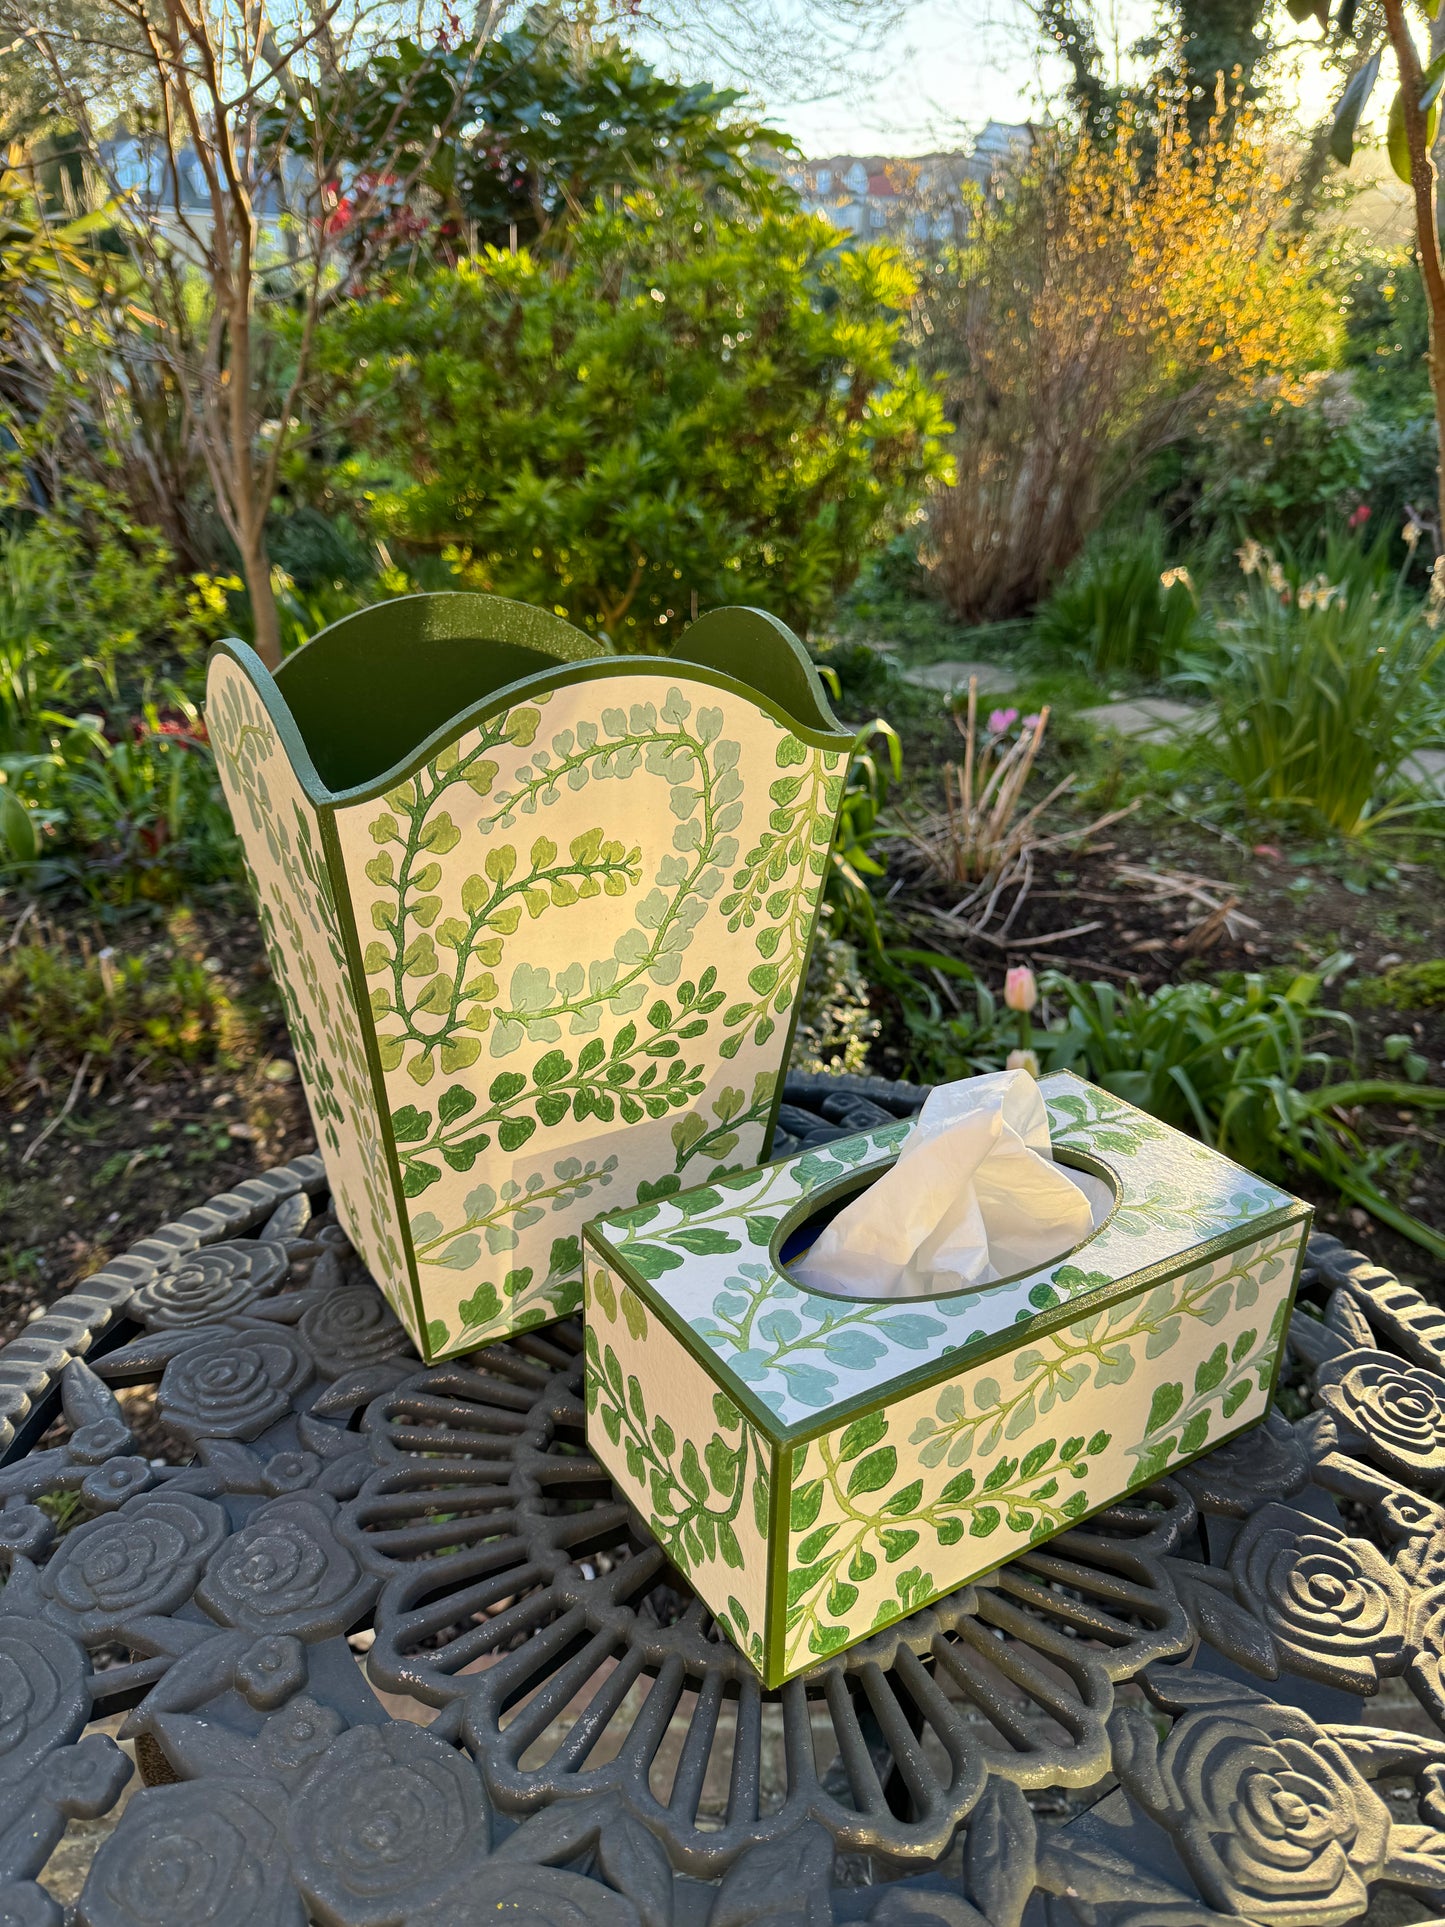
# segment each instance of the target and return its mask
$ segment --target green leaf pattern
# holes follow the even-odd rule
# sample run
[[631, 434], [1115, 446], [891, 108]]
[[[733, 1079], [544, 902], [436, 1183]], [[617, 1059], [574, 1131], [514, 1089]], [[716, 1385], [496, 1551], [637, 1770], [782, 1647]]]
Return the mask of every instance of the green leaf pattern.
[[383, 1130], [368, 1067], [364, 1034], [353, 994], [331, 880], [323, 858], [316, 812], [299, 785], [270, 718], [244, 673], [228, 657], [217, 656], [210, 671], [206, 716], [223, 788], [243, 841], [247, 872], [339, 1216], [404, 1322], [414, 1326]]
[[[336, 827], [359, 926], [367, 988], [428, 1322], [432, 1357], [577, 1308], [582, 1279], [556, 1271], [606, 1187], [622, 1197], [657, 1196], [759, 1156], [821, 889], [845, 772], [841, 751], [808, 745], [749, 700], [674, 675], [573, 681], [500, 712], [463, 734], [381, 798], [337, 809]], [[472, 1313], [496, 1301], [496, 1317], [480, 1323]]]
[[590, 1439], [671, 1559], [707, 1599], [725, 1632], [763, 1670], [766, 1615], [767, 1529], [772, 1447], [690, 1355], [658, 1328], [635, 1293], [603, 1267], [591, 1263], [588, 1274], [585, 1374]]
[[606, 1216], [599, 1227], [620, 1258], [648, 1278], [668, 1277], [668, 1297], [707, 1348], [787, 1426], [799, 1424], [949, 1350], [995, 1341], [1005, 1332], [1056, 1316], [1061, 1306], [1146, 1267], [1179, 1259], [1208, 1238], [1237, 1230], [1292, 1203], [1286, 1194], [1070, 1073], [1057, 1073], [1043, 1084], [1056, 1144], [1088, 1153], [1112, 1173], [1119, 1200], [1107, 1222], [1077, 1254], [1021, 1278], [949, 1297], [895, 1302], [846, 1300], [806, 1291], [770, 1255], [782, 1226], [812, 1192], [880, 1170], [893, 1158], [909, 1127], [902, 1123], [838, 1141], [785, 1163], [715, 1179], [705, 1186], [650, 1195], [635, 1209]]
[[1296, 1223], [1112, 1306], [795, 1448], [792, 1463], [784, 1669], [789, 1674], [985, 1571], [1263, 1416], [1283, 1333], [1288, 1288], [1303, 1231]]

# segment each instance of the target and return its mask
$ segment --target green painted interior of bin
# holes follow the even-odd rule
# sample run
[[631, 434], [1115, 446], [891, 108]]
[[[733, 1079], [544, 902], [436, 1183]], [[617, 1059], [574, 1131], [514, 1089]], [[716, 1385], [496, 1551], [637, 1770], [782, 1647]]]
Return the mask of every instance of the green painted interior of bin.
[[662, 671], [668, 662], [689, 663], [755, 689], [803, 729], [845, 737], [807, 654], [785, 625], [761, 611], [744, 608], [715, 610], [687, 628], [668, 657], [615, 658], [606, 645], [546, 611], [493, 596], [442, 591], [394, 599], [343, 618], [322, 631], [284, 663], [274, 678], [322, 784], [334, 795], [373, 783], [449, 722], [501, 690], [570, 662], [606, 661]]
[[395, 765], [447, 721], [499, 689], [562, 663], [606, 656], [607, 648], [548, 612], [494, 597], [456, 591], [397, 598], [345, 617], [319, 633], [276, 672], [276, 680], [323, 784], [334, 793], [367, 783]]

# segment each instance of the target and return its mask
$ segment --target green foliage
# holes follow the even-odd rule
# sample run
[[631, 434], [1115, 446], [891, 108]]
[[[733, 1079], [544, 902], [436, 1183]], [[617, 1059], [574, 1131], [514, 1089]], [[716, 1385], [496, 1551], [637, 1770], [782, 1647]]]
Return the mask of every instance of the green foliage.
[[[524, 247], [544, 238], [554, 243], [604, 195], [664, 172], [747, 205], [773, 190], [771, 173], [749, 156], [760, 125], [735, 112], [741, 93], [665, 79], [618, 39], [537, 8], [521, 26], [482, 45], [423, 49], [406, 39], [340, 84], [349, 100], [325, 99], [318, 124], [347, 140], [331, 157], [333, 167], [365, 161], [384, 144], [414, 158], [437, 211], [436, 239], [453, 256], [485, 244], [508, 247], [513, 229]], [[310, 162], [317, 128], [308, 112], [291, 110], [288, 126], [292, 143]], [[396, 214], [397, 240], [415, 245], [416, 218], [411, 204]], [[769, 146], [790, 150], [788, 137], [767, 129]], [[437, 128], [450, 130], [438, 144]]]
[[1418, 266], [1412, 250], [1365, 248], [1343, 263], [1343, 289], [1341, 307], [1346, 329], [1341, 362], [1353, 374], [1372, 406], [1396, 414], [1422, 412], [1430, 408], [1428, 369], [1425, 360], [1428, 347], [1428, 307]]
[[1199, 754], [1235, 788], [1251, 816], [1271, 816], [1351, 839], [1369, 839], [1414, 823], [1422, 806], [1412, 795], [1406, 765], [1413, 754], [1442, 733], [1436, 680], [1445, 649], [1445, 635], [1427, 628], [1420, 606], [1383, 578], [1384, 547], [1335, 544], [1314, 576], [1297, 557], [1279, 561], [1255, 542], [1240, 551], [1249, 584], [1241, 616], [1221, 629], [1223, 661], [1199, 672], [1219, 708], [1219, 726], [1199, 739]]
[[241, 1061], [256, 1047], [251, 1020], [230, 1000], [214, 971], [204, 966], [183, 916], [175, 921], [167, 938], [144, 951], [119, 956], [81, 941], [77, 948], [60, 941], [52, 931], [44, 942], [22, 943], [0, 955], [0, 1094], [27, 1080], [56, 1081], [73, 1078], [83, 1060], [94, 1073], [121, 1072], [145, 1062]]
[[1366, 1006], [1408, 1010], [1445, 1008], [1445, 959], [1433, 959], [1415, 963], [1399, 965], [1377, 977], [1364, 980], [1354, 986], [1354, 1000]]
[[271, 561], [304, 596], [326, 589], [357, 587], [369, 583], [376, 573], [376, 559], [345, 517], [328, 516], [309, 504], [301, 504], [273, 521], [266, 534]]
[[0, 873], [31, 889], [65, 886], [80, 890], [96, 905], [126, 906], [141, 900], [172, 901], [188, 890], [239, 874], [239, 851], [198, 714], [189, 704], [166, 712], [149, 702], [135, 718], [122, 717], [111, 733], [93, 714], [67, 722], [59, 717], [42, 750], [0, 756]]
[[1323, 522], [1348, 515], [1359, 504], [1367, 484], [1374, 446], [1365, 410], [1348, 373], [1323, 371], [1243, 386], [1212, 409], [1205, 434], [1192, 444], [1181, 466], [1180, 493], [1191, 502], [1193, 526], [1198, 533], [1247, 527], [1264, 539], [1305, 543], [1315, 539]]
[[[0, 420], [17, 440], [45, 411], [62, 357], [74, 349], [81, 330], [81, 317], [92, 301], [86, 253], [91, 237], [109, 218], [96, 212], [65, 222], [45, 223], [37, 213], [32, 182], [19, 170], [0, 167]], [[2, 112], [6, 83], [0, 82], [0, 108]]]
[[1123, 672], [1154, 680], [1176, 664], [1197, 637], [1199, 607], [1189, 570], [1167, 566], [1162, 530], [1150, 521], [1137, 530], [1094, 542], [1058, 585], [1035, 619], [1035, 639], [1054, 655], [1083, 657], [1097, 676], [1105, 677]]
[[1168, 984], [1149, 994], [1104, 983], [1081, 985], [1062, 975], [1046, 979], [1047, 994], [1063, 1000], [1065, 1027], [1035, 1037], [1048, 1069], [1073, 1068], [1153, 1115], [1195, 1134], [1258, 1174], [1288, 1181], [1293, 1168], [1319, 1177], [1404, 1235], [1445, 1257], [1445, 1239], [1392, 1201], [1379, 1184], [1401, 1147], [1367, 1148], [1349, 1120], [1358, 1105], [1445, 1107], [1445, 1089], [1410, 1081], [1342, 1076], [1351, 1066], [1319, 1041], [1329, 1030], [1350, 1035], [1350, 1019], [1320, 1002], [1321, 976], [1302, 972], [1281, 990], [1255, 975], [1225, 977], [1217, 983]]
[[[1259, 1174], [1288, 1183], [1302, 1170], [1321, 1179], [1409, 1238], [1445, 1257], [1445, 1242], [1385, 1191], [1400, 1146], [1368, 1146], [1355, 1128], [1357, 1106], [1445, 1107], [1445, 1089], [1423, 1083], [1406, 1050], [1386, 1051], [1405, 1077], [1359, 1077], [1331, 1041], [1349, 1043], [1354, 1033], [1348, 1016], [1323, 1004], [1321, 975], [1302, 973], [1281, 988], [1256, 975], [1164, 985], [1152, 992], [1050, 973], [1043, 980], [1047, 1028], [1036, 1023], [1031, 1036], [1044, 1072], [1070, 1068], [1163, 1121], [1200, 1138]], [[922, 1081], [935, 1082], [1001, 1069], [1016, 1037], [1012, 1020], [964, 963], [940, 954], [890, 947], [883, 961], [884, 981], [899, 999], [906, 1038], [905, 1073]]]
[[1345, 1026], [1349, 1020], [1320, 1006], [1318, 978], [1301, 974], [1284, 990], [1273, 990], [1257, 975], [1219, 983], [1167, 984], [1151, 994], [1103, 983], [1080, 984], [1060, 974], [1045, 979], [1046, 994], [1063, 1002], [1066, 1027], [1035, 1035], [1049, 1069], [1073, 1069], [1163, 1121], [1194, 1133], [1254, 1171], [1280, 1174], [1279, 1131], [1274, 1096], [1276, 1085], [1296, 1086], [1329, 1070], [1330, 1055], [1310, 1046], [1309, 1035], [1327, 1020]]
[[118, 497], [95, 484], [76, 482], [44, 512], [11, 510], [12, 531], [0, 537], [0, 745], [9, 750], [38, 747], [48, 712], [68, 705], [91, 706], [133, 702], [160, 675], [198, 673], [205, 642], [221, 632], [226, 603], [212, 578], [184, 578], [168, 545], [155, 529], [136, 523]]
[[887, 866], [873, 850], [892, 831], [884, 816], [890, 784], [896, 784], [902, 776], [902, 743], [894, 727], [881, 715], [859, 729], [853, 743], [840, 811], [838, 830], [832, 844], [824, 896], [826, 905], [840, 933], [853, 935], [878, 950], [880, 941], [868, 878], [883, 878]]
[[806, 1072], [859, 1074], [868, 1072], [868, 1048], [879, 1032], [879, 1019], [872, 1013], [870, 987], [858, 950], [853, 943], [832, 936], [826, 922], [816, 937], [799, 1006], [798, 1022], [790, 1061], [793, 1068]]
[[353, 466], [382, 531], [456, 552], [465, 582], [542, 605], [625, 648], [662, 648], [697, 604], [759, 603], [804, 630], [854, 577], [867, 545], [892, 533], [945, 464], [940, 402], [919, 374], [898, 364], [913, 277], [890, 249], [840, 250], [830, 225], [774, 204], [753, 221], [723, 216], [690, 190], [635, 194], [614, 212], [597, 208], [573, 228], [571, 262], [549, 268], [529, 256], [491, 253], [453, 269], [394, 281], [383, 298], [352, 303], [329, 321], [319, 353], [350, 404], [371, 462]]

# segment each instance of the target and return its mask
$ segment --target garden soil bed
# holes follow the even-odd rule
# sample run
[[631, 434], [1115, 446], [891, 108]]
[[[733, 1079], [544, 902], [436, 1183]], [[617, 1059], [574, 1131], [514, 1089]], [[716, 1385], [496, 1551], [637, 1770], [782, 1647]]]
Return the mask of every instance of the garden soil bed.
[[[907, 845], [891, 850], [890, 872], [907, 878], [899, 897], [916, 944], [963, 958], [998, 992], [1005, 968], [1015, 963], [1152, 991], [1163, 983], [1233, 971], [1280, 973], [1313, 969], [1338, 952], [1354, 961], [1323, 995], [1346, 1012], [1354, 1026], [1359, 1073], [1398, 1080], [1403, 1072], [1385, 1056], [1385, 1038], [1405, 1033], [1428, 1063], [1430, 1083], [1445, 1082], [1445, 1008], [1402, 1011], [1363, 1003], [1349, 987], [1395, 966], [1445, 957], [1445, 887], [1432, 867], [1402, 865], [1374, 887], [1348, 884], [1326, 864], [1277, 846], [1252, 847], [1153, 812], [1111, 825], [1092, 847], [1044, 859], [1004, 941], [995, 938], [1004, 916], [996, 913], [990, 938], [969, 937], [948, 916], [962, 893], [925, 882]], [[1402, 1141], [1398, 1201], [1445, 1236], [1445, 1119], [1405, 1108], [1373, 1111], [1352, 1120], [1373, 1141]], [[1421, 1248], [1322, 1187], [1301, 1180], [1295, 1188], [1317, 1205], [1317, 1225], [1359, 1247], [1445, 1304], [1445, 1268]], [[895, 1076], [905, 1069], [886, 998], [878, 1007], [885, 1029], [874, 1056], [876, 1069]], [[1208, 912], [1197, 895], [1162, 887], [1180, 878], [1207, 882], [1206, 900], [1230, 907], [1228, 917]], [[1347, 1032], [1316, 1039], [1323, 1048], [1347, 1050]]]
[[[0, 1117], [0, 1340], [11, 1337], [40, 1309], [155, 1226], [264, 1169], [316, 1146], [254, 918], [239, 911], [198, 916], [199, 947], [219, 964], [219, 981], [244, 1002], [249, 1044], [241, 1061], [186, 1064], [169, 1059], [87, 1073], [63, 1118], [74, 1076], [46, 1077], [43, 1087], [13, 1090]], [[118, 954], [153, 934], [148, 928], [129, 937], [105, 933]]]
[[[250, 1044], [242, 1062], [181, 1064], [171, 1061], [86, 1078], [66, 1116], [67, 1079], [12, 1093], [0, 1126], [0, 1341], [13, 1335], [43, 1306], [157, 1224], [266, 1167], [316, 1147], [254, 919], [239, 905], [198, 914], [199, 940], [248, 1011]], [[1224, 840], [1153, 811], [1111, 826], [1094, 848], [1044, 862], [1004, 944], [966, 939], [930, 914], [952, 908], [951, 892], [923, 888], [902, 847], [891, 854], [917, 944], [963, 956], [996, 991], [1007, 964], [1019, 962], [1151, 989], [1166, 981], [1233, 970], [1308, 969], [1339, 949], [1354, 955], [1353, 978], [1374, 976], [1392, 964], [1445, 956], [1445, 894], [1433, 869], [1402, 869], [1384, 888], [1351, 889], [1326, 866]], [[1399, 1200], [1445, 1234], [1445, 1126], [1404, 1109], [1371, 1116], [1369, 1130], [1405, 1143]], [[1445, 1271], [1426, 1252], [1325, 1191], [1299, 1186], [1318, 1205], [1319, 1223], [1445, 1301]], [[1384, 1059], [1384, 1038], [1406, 1031], [1429, 1062], [1432, 1083], [1445, 1078], [1445, 1009], [1402, 1012], [1353, 1002], [1341, 983], [1333, 992], [1357, 1024], [1360, 1071], [1397, 1076]], [[1233, 929], [1185, 894], [1165, 897], [1138, 879], [1151, 870], [1228, 886], [1212, 900], [1233, 901]], [[872, 1068], [892, 1075], [907, 1069], [892, 1045], [887, 1005]]]

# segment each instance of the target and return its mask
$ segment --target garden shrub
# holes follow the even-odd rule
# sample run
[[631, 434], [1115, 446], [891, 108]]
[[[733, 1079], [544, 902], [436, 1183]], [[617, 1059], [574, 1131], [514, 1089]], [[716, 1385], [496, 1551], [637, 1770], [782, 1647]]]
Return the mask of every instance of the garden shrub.
[[35, 744], [44, 711], [86, 709], [134, 702], [165, 676], [199, 677], [205, 644], [225, 630], [227, 607], [212, 578], [185, 578], [169, 546], [155, 529], [135, 522], [118, 496], [92, 483], [76, 482], [45, 510], [12, 506], [0, 545], [0, 748]]
[[1367, 491], [1375, 447], [1365, 405], [1348, 371], [1318, 372], [1245, 384], [1216, 402], [1188, 448], [1182, 467], [1181, 490], [1192, 501], [1191, 520], [1198, 533], [1220, 528], [1231, 534], [1243, 526], [1264, 540], [1309, 542], [1329, 520], [1341, 520], [1357, 509]]
[[757, 602], [804, 631], [853, 579], [868, 546], [893, 534], [946, 464], [941, 407], [926, 379], [901, 361], [904, 323], [916, 286], [902, 259], [889, 248], [840, 249], [832, 226], [777, 202], [755, 219], [728, 217], [691, 189], [642, 189], [614, 210], [600, 204], [573, 228], [571, 258], [556, 264], [490, 251], [453, 269], [394, 279], [381, 293], [340, 310], [327, 324], [321, 351], [364, 453], [348, 471], [381, 533], [453, 553], [462, 583], [546, 606], [624, 648], [662, 648], [697, 606]]
[[[747, 206], [776, 193], [776, 177], [753, 152], [761, 136], [775, 153], [791, 150], [791, 140], [739, 113], [740, 92], [664, 78], [596, 19], [544, 5], [531, 7], [517, 27], [476, 44], [422, 47], [407, 39], [332, 84], [350, 97], [344, 102], [322, 88], [321, 137], [351, 136], [327, 157], [334, 173], [369, 165], [382, 142], [397, 152], [399, 181], [419, 165], [420, 182], [376, 217], [391, 224], [396, 247], [411, 260], [421, 246], [450, 261], [482, 244], [564, 247], [572, 224], [602, 196], [628, 189], [659, 170]], [[288, 139], [305, 162], [313, 165], [319, 125], [299, 100], [287, 112]], [[345, 246], [355, 210], [343, 199], [332, 232]], [[445, 119], [452, 129], [438, 146], [434, 130]]]
[[1328, 363], [1338, 334], [1337, 302], [1316, 276], [1312, 239], [1288, 224], [1289, 183], [1279, 169], [1280, 146], [1254, 109], [1219, 112], [1199, 140], [1174, 102], [1146, 125], [1125, 111], [1114, 135], [1095, 138], [1061, 129], [1042, 136], [1011, 192], [979, 201], [969, 244], [939, 260], [927, 286], [924, 361], [947, 377], [949, 414], [957, 426], [957, 484], [934, 498], [930, 541], [938, 586], [955, 615], [972, 622], [1025, 613], [1040, 600], [1152, 453], [1177, 441], [1233, 384]]
[[1239, 554], [1248, 585], [1239, 616], [1218, 626], [1223, 657], [1198, 673], [1218, 707], [1218, 726], [1196, 738], [1199, 755], [1236, 789], [1246, 812], [1301, 823], [1317, 832], [1364, 840], [1413, 824], [1421, 808], [1405, 766], [1419, 749], [1440, 739], [1445, 721], [1435, 680], [1445, 655], [1445, 634], [1428, 627], [1421, 604], [1379, 574], [1382, 545], [1334, 548], [1335, 569], [1306, 574], [1307, 566], [1248, 541]]
[[1154, 680], [1177, 663], [1197, 636], [1199, 610], [1195, 588], [1188, 569], [1168, 565], [1160, 526], [1151, 520], [1137, 530], [1094, 540], [1036, 615], [1035, 638], [1060, 658], [1082, 658], [1100, 678], [1125, 672]]

